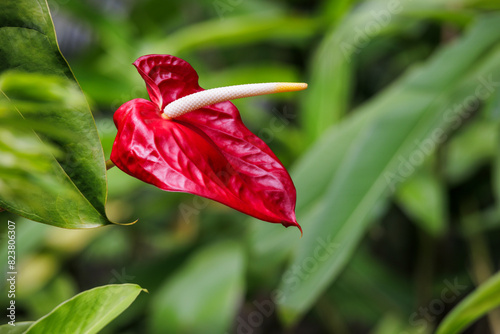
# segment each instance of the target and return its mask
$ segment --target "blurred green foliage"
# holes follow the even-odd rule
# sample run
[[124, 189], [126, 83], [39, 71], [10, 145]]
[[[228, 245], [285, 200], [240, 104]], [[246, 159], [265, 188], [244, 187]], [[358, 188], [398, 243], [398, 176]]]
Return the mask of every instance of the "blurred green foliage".
[[[108, 171], [109, 200], [106, 209], [110, 220], [124, 222], [140, 219], [134, 226], [113, 225], [87, 231], [58, 229], [5, 213], [1, 219], [16, 220], [19, 270], [18, 320], [36, 320], [79, 291], [110, 283], [137, 283], [151, 292], [141, 296], [123, 314], [101, 331], [105, 333], [431, 333], [441, 322], [440, 333], [454, 333], [469, 326], [468, 332], [493, 333], [500, 331], [497, 309], [499, 299], [498, 280], [500, 245], [500, 153], [498, 149], [498, 123], [500, 112], [500, 5], [494, 0], [373, 0], [271, 1], [217, 0], [170, 2], [155, 0], [94, 1], [54, 0], [49, 2], [61, 48], [91, 106], [106, 159], [110, 153], [116, 130], [112, 122], [113, 111], [132, 98], [147, 97], [144, 83], [131, 64], [139, 56], [151, 53], [170, 53], [189, 61], [198, 72], [202, 88], [265, 81], [304, 81], [310, 83], [306, 92], [262, 97], [235, 101], [247, 126], [262, 138], [289, 169], [298, 191], [297, 215], [305, 233], [251, 219], [226, 207], [185, 194], [163, 192], [134, 179], [115, 168]], [[0, 158], [13, 151], [20, 167], [36, 169], [43, 182], [45, 164], [37, 162], [48, 150], [57, 156], [57, 148], [13, 137], [18, 121], [1, 120], [0, 127]], [[52, 97], [46, 91], [54, 78], [28, 91], [37, 99]], [[23, 91], [39, 79], [22, 77], [10, 89]], [[47, 124], [24, 124], [36, 130], [65, 137]], [[3, 157], [0, 164], [0, 188], [10, 176]], [[20, 188], [30, 189], [30, 180], [20, 177]], [[6, 259], [6, 238], [0, 244], [0, 256]], [[7, 109], [8, 101], [0, 100], [0, 112]], [[0, 301], [4, 306], [8, 297], [1, 295]], [[17, 148], [32, 143], [29, 150]]]

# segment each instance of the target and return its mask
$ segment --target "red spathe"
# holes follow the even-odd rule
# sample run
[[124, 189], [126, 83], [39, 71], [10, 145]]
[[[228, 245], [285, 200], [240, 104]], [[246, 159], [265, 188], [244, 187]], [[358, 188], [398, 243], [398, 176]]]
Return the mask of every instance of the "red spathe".
[[116, 112], [113, 118], [118, 130], [110, 158], [116, 166], [130, 175], [168, 191], [178, 191], [191, 193], [217, 201], [261, 220], [300, 228], [295, 216], [296, 191], [288, 172], [267, 145], [244, 126], [237, 108], [230, 102], [222, 102], [187, 113], [175, 119], [166, 120], [161, 117], [163, 108], [172, 101], [202, 90], [199, 86], [197, 73], [186, 61], [169, 55], [148, 55], [139, 58], [134, 64], [145, 81], [151, 101], [135, 99], [124, 104]]

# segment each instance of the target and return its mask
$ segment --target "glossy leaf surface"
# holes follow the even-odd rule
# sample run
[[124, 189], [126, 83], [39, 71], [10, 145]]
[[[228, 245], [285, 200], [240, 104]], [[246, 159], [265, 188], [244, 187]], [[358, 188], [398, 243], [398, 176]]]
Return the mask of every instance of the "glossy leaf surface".
[[31, 326], [33, 322], [16, 322], [14, 326], [7, 324], [0, 326], [0, 333], [3, 334], [20, 334], [25, 333], [27, 329]]
[[137, 285], [133, 284], [122, 284], [120, 285], [108, 285], [92, 289], [81, 293], [59, 305], [53, 311], [32, 324], [26, 332], [27, 334], [44, 333], [84, 333], [88, 334], [97, 333], [105, 326], [125, 310], [136, 298], [143, 289]]
[[[107, 192], [104, 156], [92, 115], [86, 101], [57, 45], [54, 29], [46, 1], [18, 0], [2, 4], [0, 15], [0, 73], [4, 74], [0, 87], [2, 110], [3, 135], [17, 137], [16, 141], [6, 140], [1, 147], [1, 153], [11, 158], [2, 160], [4, 174], [0, 177], [5, 187], [0, 187], [0, 206], [12, 212], [43, 223], [68, 228], [95, 227], [109, 223], [104, 208]], [[22, 145], [28, 141], [38, 149], [23, 150]], [[31, 187], [27, 188], [22, 183], [28, 181]], [[15, 68], [16, 74], [5, 72]], [[22, 176], [17, 178], [11, 175]]]
[[437, 329], [435, 334], [455, 334], [460, 333], [486, 313], [496, 308], [500, 305], [500, 273], [497, 273], [485, 282], [463, 300], [448, 314], [446, 316]]

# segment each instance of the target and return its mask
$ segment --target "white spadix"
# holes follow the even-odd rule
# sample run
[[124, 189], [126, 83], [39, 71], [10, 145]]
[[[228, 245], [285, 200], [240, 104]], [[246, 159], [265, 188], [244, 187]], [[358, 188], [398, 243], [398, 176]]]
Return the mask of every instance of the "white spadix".
[[172, 119], [194, 110], [221, 102], [242, 98], [254, 96], [285, 92], [299, 91], [307, 88], [307, 83], [295, 83], [275, 82], [273, 83], [266, 83], [248, 84], [222, 87], [206, 90], [188, 95], [172, 102], [166, 106], [163, 111], [162, 117], [166, 119]]

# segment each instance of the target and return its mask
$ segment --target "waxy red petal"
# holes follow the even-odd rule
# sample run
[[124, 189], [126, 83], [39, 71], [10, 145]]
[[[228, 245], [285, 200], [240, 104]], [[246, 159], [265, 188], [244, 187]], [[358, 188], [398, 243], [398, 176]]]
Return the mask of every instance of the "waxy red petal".
[[137, 99], [127, 102], [116, 111], [114, 119], [118, 132], [113, 148], [111, 159], [120, 169], [137, 178], [165, 190], [186, 192], [212, 199], [259, 219], [288, 226], [294, 225], [300, 228], [296, 221], [295, 214], [296, 191], [289, 174], [278, 159], [265, 143], [247, 129], [242, 122], [237, 108], [230, 102], [224, 102], [190, 112], [173, 120], [165, 120], [160, 116], [165, 105], [181, 97], [203, 90], [198, 84], [198, 75], [188, 63], [176, 57], [164, 55], [151, 55], [139, 58], [134, 64], [146, 82], [151, 101]]

